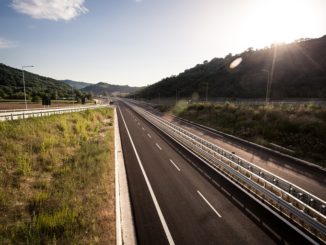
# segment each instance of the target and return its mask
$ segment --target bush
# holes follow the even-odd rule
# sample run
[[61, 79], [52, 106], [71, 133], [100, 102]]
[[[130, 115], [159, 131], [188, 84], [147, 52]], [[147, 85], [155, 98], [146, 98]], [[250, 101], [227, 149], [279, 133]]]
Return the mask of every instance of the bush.
[[33, 96], [31, 101], [37, 103], [41, 101], [42, 100], [41, 97], [37, 96]]

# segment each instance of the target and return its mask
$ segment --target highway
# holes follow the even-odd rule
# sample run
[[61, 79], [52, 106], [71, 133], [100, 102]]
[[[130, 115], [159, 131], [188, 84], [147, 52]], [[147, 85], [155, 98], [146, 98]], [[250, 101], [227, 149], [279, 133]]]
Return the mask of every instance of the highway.
[[272, 244], [286, 243], [293, 244], [304, 244], [307, 240], [284, 222], [255, 201], [249, 196], [233, 185], [192, 155], [165, 136], [121, 102], [117, 102], [118, 119], [125, 162], [138, 244]]

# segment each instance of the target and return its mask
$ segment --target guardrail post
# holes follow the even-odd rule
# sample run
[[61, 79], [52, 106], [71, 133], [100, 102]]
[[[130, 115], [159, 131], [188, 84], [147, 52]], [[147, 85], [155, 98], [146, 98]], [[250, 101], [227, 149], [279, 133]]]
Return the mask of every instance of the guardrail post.
[[326, 205], [321, 205], [320, 212], [323, 214], [325, 214], [326, 212], [325, 213], [326, 209]]
[[313, 206], [314, 202], [314, 199], [312, 198], [310, 198], [309, 203], [310, 206]]
[[273, 182], [275, 186], [276, 185], [277, 187], [278, 181], [276, 178], [273, 178]]

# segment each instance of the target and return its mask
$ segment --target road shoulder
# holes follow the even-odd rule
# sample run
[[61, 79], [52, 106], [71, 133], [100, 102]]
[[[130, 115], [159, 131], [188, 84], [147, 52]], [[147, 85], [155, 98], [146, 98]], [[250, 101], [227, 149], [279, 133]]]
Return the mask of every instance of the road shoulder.
[[118, 121], [117, 111], [114, 107], [114, 112], [115, 144], [115, 174], [116, 196], [116, 245], [127, 244], [136, 244], [136, 238], [134, 225], [129, 194], [126, 172], [122, 150], [121, 143]]

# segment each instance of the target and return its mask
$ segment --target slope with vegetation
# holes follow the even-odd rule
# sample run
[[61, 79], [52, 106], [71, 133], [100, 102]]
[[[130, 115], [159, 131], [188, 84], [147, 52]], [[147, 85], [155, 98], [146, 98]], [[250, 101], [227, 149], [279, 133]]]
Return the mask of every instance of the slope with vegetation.
[[[71, 86], [61, 81], [57, 80], [51, 78], [38, 75], [25, 71], [25, 83], [26, 89], [27, 99], [38, 100], [45, 96], [49, 97], [53, 99], [66, 98], [72, 98], [73, 95], [79, 98], [86, 96], [86, 94], [84, 94], [77, 89], [72, 90]], [[23, 80], [22, 74], [22, 70], [16, 69], [5, 65], [0, 63], [0, 99], [24, 99]]]
[[[326, 168], [326, 159], [325, 155], [326, 149], [326, 108], [323, 106], [318, 106], [313, 104], [305, 105], [278, 105], [258, 106], [238, 105], [230, 103], [221, 104], [195, 103], [189, 104], [184, 101], [180, 101], [176, 106], [169, 108], [163, 106], [157, 107], [162, 111], [170, 110], [175, 115], [235, 136], [272, 148], [276, 145], [287, 149], [285, 153], [313, 162]], [[281, 150], [278, 146], [275, 150]]]
[[101, 109], [92, 111], [9, 122], [0, 122], [0, 244], [101, 244], [108, 243], [113, 244], [115, 240], [114, 193], [114, 172], [113, 129], [112, 124], [113, 116], [112, 109]]
[[[177, 76], [168, 77], [133, 94], [133, 97], [149, 99], [160, 97], [178, 97], [198, 99], [204, 99], [206, 96], [206, 89], [210, 98], [226, 98], [230, 99], [243, 98], [264, 98], [266, 94], [267, 78], [267, 73], [272, 74], [271, 79], [272, 86], [270, 95], [272, 99], [297, 98], [326, 98], [326, 36], [317, 39], [303, 40], [289, 44], [273, 45], [269, 48], [255, 51], [251, 48], [241, 54], [232, 56], [231, 53], [224, 58], [216, 58], [198, 65], [181, 73]], [[242, 61], [238, 66], [233, 69], [230, 68], [230, 63], [241, 56]]]

